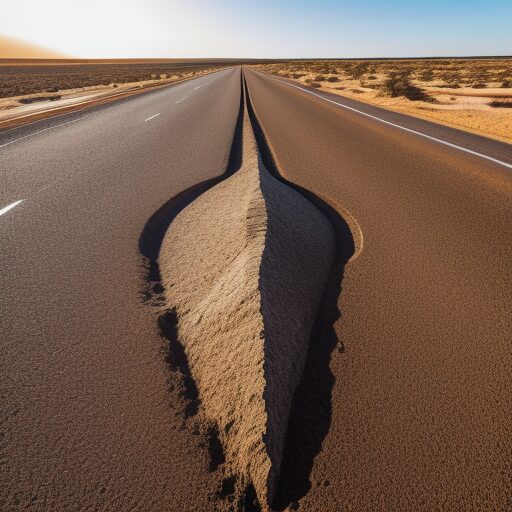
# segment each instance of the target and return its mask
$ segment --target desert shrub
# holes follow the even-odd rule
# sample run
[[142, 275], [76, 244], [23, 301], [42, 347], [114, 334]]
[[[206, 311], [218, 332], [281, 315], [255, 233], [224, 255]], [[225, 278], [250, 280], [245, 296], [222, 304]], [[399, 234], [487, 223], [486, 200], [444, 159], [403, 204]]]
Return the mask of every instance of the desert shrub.
[[381, 94], [390, 97], [405, 97], [410, 100], [415, 101], [421, 100], [424, 101], [434, 101], [422, 89], [412, 84], [410, 80], [410, 76], [408, 72], [404, 72], [400, 73], [396, 72], [391, 72], [381, 87]]
[[322, 82], [320, 81], [325, 81], [326, 77], [324, 76], [325, 75], [320, 74], [316, 75], [313, 79], [313, 81]]
[[311, 81], [307, 83], [310, 84], [308, 85], [314, 88], [320, 88], [321, 86], [321, 84], [319, 82]]
[[512, 108], [512, 101], [499, 101], [495, 100], [490, 102], [489, 101], [488, 105], [495, 108]]
[[360, 62], [353, 66], [349, 71], [350, 76], [354, 79], [359, 79], [367, 72], [368, 68], [368, 63], [364, 62]]
[[367, 78], [367, 80], [376, 80], [377, 78], [377, 76], [373, 75], [369, 75]]
[[483, 82], [476, 82], [471, 85], [472, 88], [479, 89], [486, 88], [487, 86], [487, 84]]
[[339, 82], [339, 80], [338, 76], [331, 76], [326, 79], [326, 81], [332, 83]]
[[504, 79], [502, 82], [501, 87], [504, 88], [511, 88], [512, 86], [512, 80]]
[[17, 101], [21, 104], [30, 104], [35, 102], [46, 101], [56, 101], [60, 99], [61, 99], [61, 95], [57, 95], [55, 96], [43, 96], [27, 98], [21, 98]]
[[419, 78], [423, 81], [428, 82], [433, 80], [434, 76], [433, 70], [429, 68], [425, 69], [420, 73], [420, 74]]

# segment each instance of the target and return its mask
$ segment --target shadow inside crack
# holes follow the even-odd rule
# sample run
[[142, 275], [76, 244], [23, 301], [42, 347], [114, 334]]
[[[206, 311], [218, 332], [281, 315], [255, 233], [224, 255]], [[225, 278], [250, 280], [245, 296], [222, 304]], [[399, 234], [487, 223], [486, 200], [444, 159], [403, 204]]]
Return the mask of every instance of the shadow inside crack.
[[330, 222], [334, 232], [336, 241], [336, 252], [333, 265], [329, 274], [321, 306], [312, 331], [308, 353], [302, 376], [293, 398], [283, 452], [278, 485], [272, 504], [272, 509], [279, 510], [292, 506], [311, 489], [310, 476], [314, 461], [321, 450], [322, 443], [330, 428], [332, 413], [332, 390], [336, 379], [330, 369], [331, 354], [337, 346], [343, 352], [343, 346], [335, 331], [335, 324], [342, 316], [337, 304], [341, 293], [344, 267], [355, 251], [355, 242], [348, 224], [335, 208], [310, 191], [284, 178], [279, 171], [263, 131], [252, 106], [247, 85], [244, 79], [248, 113], [263, 163], [270, 174], [298, 192], [313, 204]]

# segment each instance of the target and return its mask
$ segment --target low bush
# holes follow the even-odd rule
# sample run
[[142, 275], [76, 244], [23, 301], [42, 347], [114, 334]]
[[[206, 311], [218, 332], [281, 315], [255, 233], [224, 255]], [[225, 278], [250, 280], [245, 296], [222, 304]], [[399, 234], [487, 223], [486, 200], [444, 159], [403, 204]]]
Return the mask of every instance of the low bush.
[[403, 96], [412, 101], [433, 101], [432, 98], [427, 95], [424, 90], [412, 84], [410, 80], [410, 76], [408, 72], [404, 72], [400, 73], [396, 72], [391, 72], [381, 87], [381, 94], [385, 96], [394, 97], [399, 97]]
[[423, 70], [422, 71], [419, 76], [420, 80], [427, 82], [432, 81], [434, 77], [434, 74], [432, 69], [428, 68]]
[[512, 108], [512, 101], [499, 101], [495, 100], [488, 103], [489, 106], [496, 108]]
[[352, 67], [352, 68], [349, 72], [350, 76], [354, 79], [358, 79], [362, 78], [365, 73], [367, 72], [368, 68], [368, 63], [364, 62], [360, 62]]

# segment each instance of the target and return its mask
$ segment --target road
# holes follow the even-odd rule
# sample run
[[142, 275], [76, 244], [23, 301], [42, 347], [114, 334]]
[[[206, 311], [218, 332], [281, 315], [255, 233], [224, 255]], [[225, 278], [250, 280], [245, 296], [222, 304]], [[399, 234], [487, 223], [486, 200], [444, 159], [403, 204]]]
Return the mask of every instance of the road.
[[[334, 329], [341, 351], [317, 335], [292, 415], [280, 500], [281, 508], [300, 499], [300, 510], [422, 510], [505, 510], [511, 493], [511, 401], [510, 366], [512, 229], [512, 152], [508, 145], [347, 99], [297, 87], [246, 69], [245, 76], [253, 107], [282, 176], [331, 204], [348, 222], [356, 249], [344, 267]], [[142, 301], [143, 266], [138, 240], [151, 216], [173, 196], [226, 171], [239, 110], [240, 70], [235, 68], [99, 107], [42, 121], [0, 134], [0, 240], [2, 385], [2, 485], [0, 508], [8, 510], [210, 510], [219, 475], [208, 471], [208, 452], [180, 414], [177, 394], [169, 391], [169, 374], [153, 309]]]
[[[251, 101], [282, 176], [334, 204], [352, 226], [356, 252], [345, 267], [338, 304], [341, 316], [334, 327], [345, 352], [333, 351], [329, 368], [313, 367], [326, 375], [308, 374], [309, 384], [299, 397], [288, 456], [287, 499], [299, 499], [309, 485], [297, 469], [319, 440], [309, 431], [324, 427], [326, 432], [310, 477], [312, 488], [301, 502], [301, 510], [315, 510], [320, 502], [323, 510], [505, 510], [511, 503], [511, 434], [512, 386], [510, 381], [512, 316], [512, 176], [510, 168], [332, 103], [336, 102], [433, 137], [512, 164], [512, 146], [330, 95], [317, 96], [253, 71], [246, 74]], [[328, 410], [312, 403], [322, 397], [310, 389], [327, 387]], [[327, 425], [322, 425], [321, 414], [331, 416]]]
[[208, 458], [197, 437], [185, 428], [168, 394], [169, 370], [162, 355], [162, 343], [153, 312], [141, 299], [142, 269], [138, 241], [147, 220], [171, 197], [195, 184], [225, 172], [239, 109], [240, 70], [231, 69], [77, 114], [55, 118], [0, 135], [0, 167], [2, 171], [0, 209], [23, 200], [0, 217], [1, 316], [3, 456], [1, 510], [209, 510], [208, 494], [215, 483], [208, 470]]

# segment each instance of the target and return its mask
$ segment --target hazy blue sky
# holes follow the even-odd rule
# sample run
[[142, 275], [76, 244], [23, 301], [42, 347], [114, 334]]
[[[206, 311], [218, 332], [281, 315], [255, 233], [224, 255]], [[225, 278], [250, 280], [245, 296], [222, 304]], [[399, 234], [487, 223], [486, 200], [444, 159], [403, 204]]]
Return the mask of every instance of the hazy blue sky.
[[89, 0], [85, 2], [71, 2], [67, 0], [0, 0], [0, 33], [18, 37], [78, 57], [357, 57], [469, 55], [512, 55], [512, 0], [460, 0], [446, 1], [360, 0], [348, 1], [320, 0], [311, 3], [301, 0], [272, 0], [253, 1], [219, 0], [215, 2], [204, 0]]

